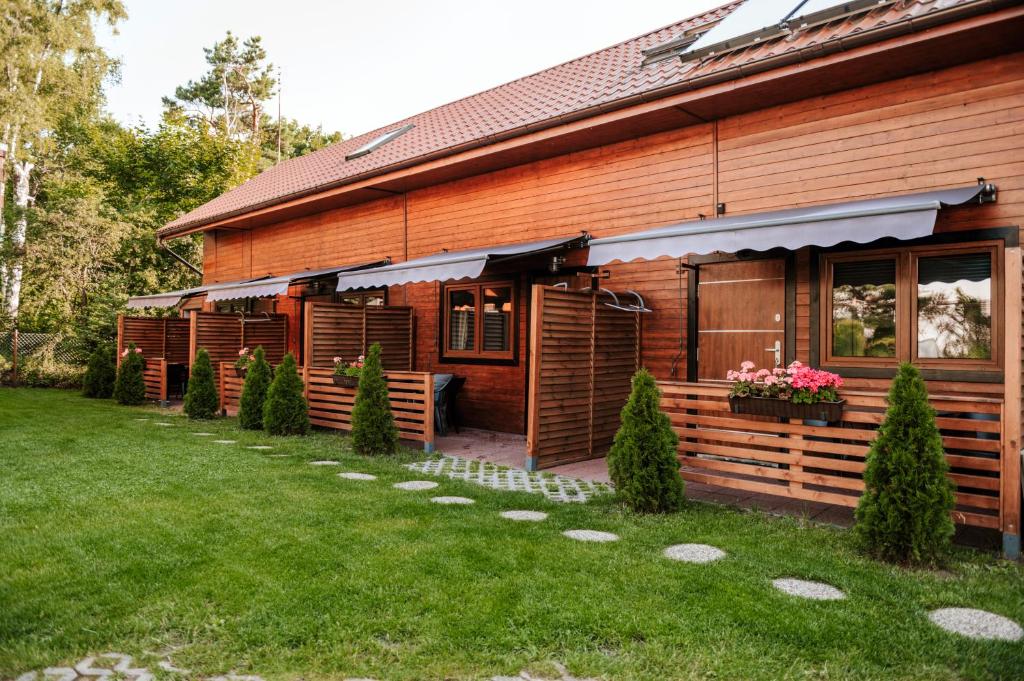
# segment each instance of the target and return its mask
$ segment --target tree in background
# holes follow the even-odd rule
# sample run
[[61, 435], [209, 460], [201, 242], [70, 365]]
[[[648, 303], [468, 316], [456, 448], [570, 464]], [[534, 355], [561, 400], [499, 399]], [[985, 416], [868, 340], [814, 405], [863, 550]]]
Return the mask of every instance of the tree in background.
[[266, 432], [273, 435], [304, 435], [309, 432], [310, 424], [308, 414], [308, 405], [304, 395], [304, 384], [298, 373], [294, 356], [288, 352], [276, 370], [268, 392], [264, 407], [263, 422]]
[[609, 474], [618, 494], [632, 510], [648, 513], [663, 513], [678, 510], [684, 501], [684, 484], [679, 471], [679, 462], [677, 457], [678, 437], [672, 429], [668, 416], [660, 410], [660, 393], [653, 377], [646, 369], [640, 369], [633, 377], [631, 394], [621, 413], [621, 423], [608, 456]]
[[133, 342], [124, 350], [117, 371], [113, 393], [113, 398], [123, 405], [139, 405], [145, 401], [144, 365], [143, 355]]
[[893, 381], [887, 398], [888, 409], [868, 452], [864, 476], [865, 490], [855, 511], [855, 533], [869, 554], [890, 561], [914, 564], [935, 564], [942, 560], [950, 546], [954, 530], [951, 514], [955, 506], [954, 483], [948, 478], [948, 466], [934, 410], [929, 403], [926, 386], [917, 369], [909, 363], [903, 363]]
[[193, 363], [184, 400], [184, 411], [189, 418], [202, 420], [214, 418], [219, 408], [219, 401], [212, 364], [208, 353], [205, 349], [200, 348]]
[[256, 348], [253, 354], [253, 359], [248, 366], [240, 399], [238, 416], [240, 425], [243, 429], [256, 430], [263, 430], [263, 414], [268, 391], [272, 378], [271, 366], [266, 361], [262, 346]]
[[390, 406], [388, 390], [381, 363], [381, 345], [375, 342], [370, 348], [361, 371], [356, 398], [352, 413], [352, 444], [355, 451], [364, 455], [394, 454], [398, 446], [398, 433]]
[[83, 396], [91, 398], [111, 398], [113, 394], [116, 377], [115, 358], [114, 359], [115, 349], [109, 345], [99, 345], [91, 352], [83, 381]]

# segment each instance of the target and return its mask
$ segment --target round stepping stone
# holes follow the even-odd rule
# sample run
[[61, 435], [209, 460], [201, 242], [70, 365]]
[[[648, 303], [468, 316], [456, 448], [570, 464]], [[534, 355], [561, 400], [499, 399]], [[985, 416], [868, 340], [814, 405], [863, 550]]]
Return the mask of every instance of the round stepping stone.
[[590, 530], [569, 530], [562, 533], [566, 537], [580, 541], [591, 542], [613, 542], [619, 540], [619, 536], [615, 534], [607, 532]]
[[196, 436], [205, 437], [214, 435], [213, 433], [205, 432], [193, 432], [192, 435]]
[[407, 491], [418, 491], [432, 489], [438, 487], [438, 483], [431, 481], [415, 480], [413, 481], [409, 481], [397, 483], [393, 485], [394, 488]]
[[252, 450], [259, 450], [261, 451], [274, 449], [272, 448], [274, 447], [266, 445], [255, 445], [251, 446], [247, 446], [246, 448]]
[[929, 619], [944, 630], [974, 639], [1010, 641], [1020, 641], [1024, 636], [1024, 629], [1014, 621], [1002, 616], [982, 610], [966, 608], [944, 608], [929, 612]]
[[521, 510], [504, 511], [500, 513], [501, 517], [512, 520], [519, 521], [527, 521], [538, 522], [547, 519], [548, 515], [547, 513], [537, 511]]
[[327, 466], [340, 465], [340, 462], [336, 461], [328, 460], [323, 460], [319, 461], [315, 461], [309, 462], [309, 465], [318, 466]]
[[357, 472], [343, 472], [338, 474], [338, 477], [351, 480], [368, 481], [376, 480], [378, 476]]
[[663, 555], [669, 559], [683, 562], [703, 564], [718, 560], [726, 556], [725, 552], [713, 546], [702, 544], [679, 544], [668, 547], [664, 550]]
[[292, 455], [290, 454], [270, 454], [272, 455], [268, 455], [272, 458], [277, 458], [288, 457]]
[[139, 422], [149, 421], [150, 419], [146, 417], [141, 417], [137, 418], [134, 418], [135, 421], [141, 421]]
[[213, 440], [212, 442], [219, 444], [234, 444], [238, 442], [235, 440]]
[[446, 505], [467, 505], [474, 504], [476, 501], [470, 498], [455, 496], [440, 496], [431, 498], [431, 502]]
[[790, 595], [815, 600], [840, 600], [846, 597], [843, 591], [829, 585], [822, 583], [791, 578], [781, 578], [772, 581], [775, 588]]
[[156, 422], [153, 424], [157, 426], [166, 427], [172, 426], [175, 424], [168, 422]]

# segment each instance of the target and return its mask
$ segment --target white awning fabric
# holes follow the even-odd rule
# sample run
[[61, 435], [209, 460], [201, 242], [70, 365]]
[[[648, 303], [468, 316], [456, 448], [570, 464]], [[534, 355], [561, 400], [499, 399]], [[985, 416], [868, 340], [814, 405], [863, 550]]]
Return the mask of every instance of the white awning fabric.
[[140, 309], [154, 307], [175, 307], [185, 298], [205, 291], [205, 288], [194, 288], [147, 295], [130, 297], [127, 303], [126, 307], [130, 309]]
[[886, 237], [908, 240], [932, 235], [938, 211], [944, 207], [995, 201], [995, 189], [992, 185], [978, 184], [960, 188], [872, 199], [690, 222], [628, 234], [590, 240], [588, 266], [600, 266], [615, 261], [651, 260], [662, 256], [675, 257], [716, 252], [733, 253], [745, 250], [764, 251], [774, 248], [795, 249], [810, 245], [831, 246], [844, 241], [866, 243]]
[[479, 277], [487, 264], [513, 258], [539, 254], [547, 251], [563, 249], [576, 242], [585, 243], [586, 237], [576, 236], [555, 239], [490, 247], [453, 252], [446, 252], [364, 271], [339, 274], [337, 291], [343, 291], [359, 288], [373, 288], [410, 283], [453, 280]]

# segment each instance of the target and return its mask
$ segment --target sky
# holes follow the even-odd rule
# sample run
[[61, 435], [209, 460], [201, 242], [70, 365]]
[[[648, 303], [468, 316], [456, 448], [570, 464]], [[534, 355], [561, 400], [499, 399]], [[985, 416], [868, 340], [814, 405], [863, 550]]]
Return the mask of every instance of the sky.
[[[130, 17], [118, 25], [116, 36], [102, 26], [98, 38], [109, 54], [122, 60], [121, 81], [107, 86], [108, 110], [122, 123], [158, 123], [162, 96], [172, 95], [176, 86], [200, 77], [206, 70], [203, 49], [222, 39], [228, 30], [241, 37], [261, 35], [270, 61], [282, 69], [282, 116], [353, 136], [614, 44], [723, 4], [726, 0], [515, 0], [497, 3], [490, 0], [172, 0], [124, 0]], [[268, 113], [276, 115], [276, 101], [267, 104]]]

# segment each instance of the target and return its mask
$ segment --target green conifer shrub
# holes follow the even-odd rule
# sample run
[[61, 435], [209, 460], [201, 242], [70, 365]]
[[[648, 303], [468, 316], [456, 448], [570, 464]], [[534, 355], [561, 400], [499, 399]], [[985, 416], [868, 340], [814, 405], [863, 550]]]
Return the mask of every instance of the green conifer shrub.
[[633, 377], [631, 394], [621, 413], [621, 423], [608, 456], [609, 473], [618, 495], [634, 511], [648, 513], [664, 513], [679, 510], [684, 500], [684, 482], [680, 475], [677, 454], [678, 438], [672, 429], [668, 416], [660, 410], [660, 393], [653, 377], [647, 370], [642, 368]]
[[273, 435], [306, 435], [310, 428], [308, 413], [308, 405], [304, 395], [304, 384], [298, 373], [294, 356], [288, 352], [276, 370], [264, 404], [263, 421], [264, 430]]
[[954, 530], [951, 514], [955, 502], [953, 482], [948, 478], [948, 466], [934, 410], [929, 404], [926, 386], [917, 368], [904, 362], [893, 381], [887, 398], [888, 409], [868, 452], [864, 475], [865, 491], [855, 511], [855, 534], [870, 555], [889, 561], [911, 564], [935, 564], [941, 561], [950, 546]]
[[263, 413], [268, 390], [272, 379], [272, 372], [269, 364], [265, 359], [264, 352], [261, 346], [256, 348], [253, 354], [253, 360], [249, 362], [240, 399], [238, 416], [240, 425], [243, 429], [258, 430], [263, 429]]
[[139, 405], [145, 401], [144, 360], [141, 353], [136, 352], [136, 347], [134, 343], [130, 343], [118, 367], [112, 396], [120, 403], [126, 405]]
[[115, 350], [109, 343], [103, 343], [96, 346], [88, 359], [87, 368], [83, 380], [83, 396], [90, 398], [100, 398], [104, 399], [112, 397], [116, 378]]
[[208, 352], [204, 349], [200, 348], [193, 363], [184, 400], [184, 410], [187, 416], [191, 419], [205, 420], [214, 418], [219, 410], [219, 401], [213, 368]]
[[355, 403], [352, 414], [352, 444], [355, 452], [366, 455], [394, 454], [398, 446], [398, 432], [390, 407], [388, 389], [381, 363], [381, 345], [375, 342], [370, 348], [361, 372]]

